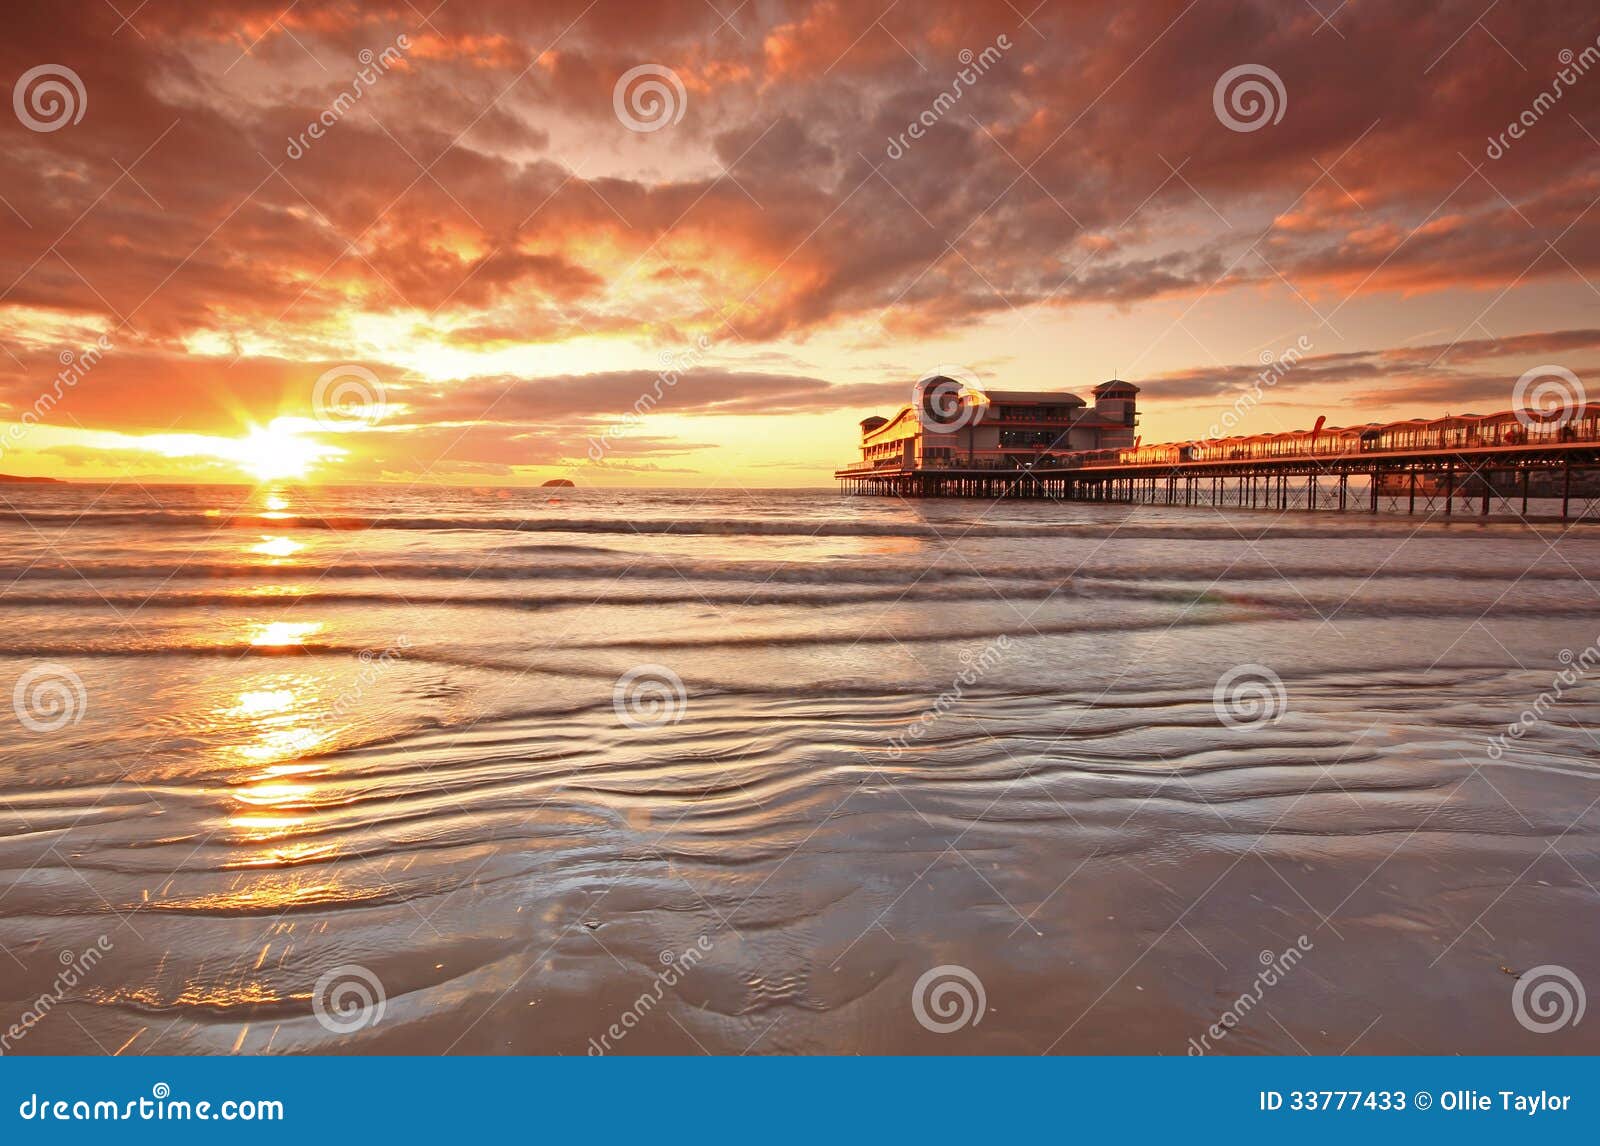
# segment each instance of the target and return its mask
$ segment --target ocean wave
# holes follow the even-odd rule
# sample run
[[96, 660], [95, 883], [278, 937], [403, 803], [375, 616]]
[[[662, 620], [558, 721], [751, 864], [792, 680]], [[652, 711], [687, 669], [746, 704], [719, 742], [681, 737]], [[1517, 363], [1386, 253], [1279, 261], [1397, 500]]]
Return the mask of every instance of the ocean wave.
[[[1409, 518], [1354, 520], [1329, 514], [1325, 523], [1257, 524], [1241, 512], [1213, 522], [1169, 524], [1045, 521], [1025, 523], [954, 519], [944, 522], [843, 520], [802, 515], [783, 518], [719, 517], [680, 517], [667, 520], [617, 517], [524, 518], [476, 515], [232, 514], [163, 510], [92, 510], [84, 511], [0, 510], [0, 520], [39, 526], [134, 526], [150, 528], [352, 531], [377, 530], [468, 531], [674, 536], [871, 537], [951, 541], [963, 538], [1013, 537], [1224, 541], [1242, 544], [1275, 539], [1338, 539], [1399, 538], [1413, 535], [1419, 526]], [[1461, 520], [1428, 522], [1429, 537], [1481, 538], [1486, 535], [1528, 536], [1534, 528], [1516, 522]]]
[[[602, 580], [624, 584], [630, 581], [747, 582], [759, 585], [813, 585], [848, 594], [853, 586], [898, 585], [910, 591], [923, 584], [1080, 585], [1127, 583], [1210, 584], [1221, 582], [1345, 581], [1357, 586], [1375, 578], [1387, 581], [1442, 580], [1481, 583], [1519, 581], [1584, 583], [1584, 575], [1570, 565], [1482, 564], [1472, 567], [1384, 564], [1381, 558], [1342, 563], [1253, 560], [1249, 554], [1227, 561], [1173, 560], [1163, 554], [1135, 563], [1091, 556], [1051, 563], [1017, 564], [1000, 560], [934, 563], [912, 567], [905, 562], [856, 559], [743, 561], [632, 554], [592, 561], [495, 561], [491, 556], [433, 560], [425, 558], [364, 560], [336, 553], [327, 562], [312, 556], [290, 562], [198, 558], [182, 561], [83, 559], [0, 564], [0, 580], [8, 584], [36, 581], [67, 581], [82, 587], [85, 581], [153, 580], [170, 585], [189, 581], [248, 580], [272, 585], [297, 581], [399, 580], [546, 581]], [[0, 603], [34, 603], [24, 593], [0, 593]], [[218, 593], [217, 604], [242, 594]]]

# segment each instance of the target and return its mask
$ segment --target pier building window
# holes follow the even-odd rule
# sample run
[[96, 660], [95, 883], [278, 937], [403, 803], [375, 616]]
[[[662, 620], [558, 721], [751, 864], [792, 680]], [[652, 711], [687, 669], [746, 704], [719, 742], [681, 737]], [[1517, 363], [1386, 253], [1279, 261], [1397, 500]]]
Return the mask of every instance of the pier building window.
[[1040, 447], [1049, 446], [1054, 443], [1059, 435], [1050, 431], [1001, 430], [1000, 435], [1000, 446], [1005, 447], [1024, 447], [1029, 446]]

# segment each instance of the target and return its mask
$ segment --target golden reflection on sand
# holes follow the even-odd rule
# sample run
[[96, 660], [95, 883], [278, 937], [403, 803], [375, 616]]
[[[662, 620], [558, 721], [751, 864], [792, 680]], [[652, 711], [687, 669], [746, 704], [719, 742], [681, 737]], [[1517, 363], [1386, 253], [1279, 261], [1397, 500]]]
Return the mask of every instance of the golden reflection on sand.
[[[248, 690], [238, 694], [233, 703], [221, 710], [220, 716], [230, 720], [242, 722], [250, 739], [233, 750], [239, 759], [252, 764], [273, 763], [304, 755], [328, 739], [329, 732], [315, 726], [316, 712], [305, 698], [316, 694], [311, 678], [289, 676], [282, 687]], [[280, 643], [284, 634], [274, 634], [273, 639], [256, 638], [252, 643]], [[316, 771], [316, 765], [304, 765], [304, 771]]]
[[130, 1004], [141, 1008], [160, 1009], [179, 1007], [202, 1007], [224, 1009], [235, 1007], [249, 1007], [280, 1002], [280, 997], [267, 982], [256, 980], [243, 980], [237, 983], [195, 982], [186, 984], [176, 997], [168, 997], [150, 987], [131, 988], [127, 987], [93, 989], [89, 993], [95, 1002], [103, 1004]]
[[302, 803], [310, 797], [314, 790], [310, 785], [269, 782], [259, 782], [235, 790], [235, 799], [250, 806], [275, 808]]
[[[301, 843], [280, 843], [253, 853], [242, 859], [225, 863], [226, 868], [268, 868], [287, 867], [337, 855], [339, 850], [334, 844], [305, 842]], [[331, 890], [339, 886], [331, 881], [318, 886], [317, 891]]]
[[327, 732], [307, 727], [283, 727], [268, 729], [259, 734], [255, 742], [238, 748], [238, 754], [242, 759], [252, 762], [259, 762], [306, 754], [328, 738]]
[[[333, 844], [295, 840], [309, 822], [317, 790], [310, 778], [324, 771], [320, 763], [299, 759], [328, 740], [331, 732], [317, 726], [321, 711], [314, 702], [320, 694], [313, 677], [286, 675], [270, 682], [272, 686], [240, 692], [218, 715], [243, 724], [244, 741], [230, 749], [236, 760], [260, 767], [227, 791], [232, 806], [224, 821], [238, 844], [267, 845], [226, 866], [235, 867], [285, 867], [336, 854]], [[222, 897], [226, 905], [286, 904], [329, 896], [337, 890], [332, 884], [322, 881], [312, 884], [258, 884]]]

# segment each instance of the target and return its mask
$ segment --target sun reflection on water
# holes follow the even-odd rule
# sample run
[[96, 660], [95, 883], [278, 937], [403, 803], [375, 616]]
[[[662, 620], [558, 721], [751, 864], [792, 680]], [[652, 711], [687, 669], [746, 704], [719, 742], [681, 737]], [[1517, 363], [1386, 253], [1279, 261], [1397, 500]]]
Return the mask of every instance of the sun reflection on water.
[[253, 717], [283, 712], [293, 706], [296, 694], [291, 688], [252, 690], [240, 693], [236, 704], [224, 711], [224, 715], [238, 717]]
[[[265, 686], [239, 692], [217, 715], [240, 726], [241, 740], [229, 750], [236, 760], [253, 766], [252, 773], [226, 790], [231, 805], [224, 818], [237, 843], [270, 845], [228, 866], [253, 867], [285, 866], [336, 853], [333, 844], [293, 840], [307, 827], [315, 807], [317, 790], [312, 778], [325, 770], [318, 762], [301, 758], [329, 740], [331, 731], [321, 726], [322, 710], [315, 704], [321, 693], [313, 677], [296, 675], [274, 678]], [[327, 883], [272, 887], [258, 886], [243, 891], [250, 901], [294, 902], [329, 891]]]
[[262, 509], [258, 516], [266, 519], [279, 520], [293, 519], [300, 516], [291, 510], [291, 502], [283, 489], [271, 488], [263, 492], [261, 499]]
[[324, 626], [321, 622], [299, 622], [276, 621], [272, 622], [253, 622], [250, 637], [250, 644], [260, 647], [289, 647], [303, 645], [306, 639], [321, 631]]
[[314, 788], [309, 785], [278, 783], [263, 781], [237, 788], [233, 797], [240, 802], [252, 806], [275, 808], [302, 803], [312, 795]]
[[243, 691], [219, 712], [220, 717], [243, 725], [242, 731], [249, 739], [233, 749], [239, 759], [253, 764], [272, 763], [265, 780], [284, 773], [275, 769], [291, 767], [308, 771], [318, 770], [315, 764], [280, 765], [276, 762], [303, 755], [327, 739], [329, 732], [316, 726], [317, 713], [304, 698], [315, 693], [310, 678], [290, 678], [279, 686]]
[[304, 548], [303, 544], [284, 536], [263, 535], [260, 542], [250, 547], [249, 552], [274, 558], [288, 558]]

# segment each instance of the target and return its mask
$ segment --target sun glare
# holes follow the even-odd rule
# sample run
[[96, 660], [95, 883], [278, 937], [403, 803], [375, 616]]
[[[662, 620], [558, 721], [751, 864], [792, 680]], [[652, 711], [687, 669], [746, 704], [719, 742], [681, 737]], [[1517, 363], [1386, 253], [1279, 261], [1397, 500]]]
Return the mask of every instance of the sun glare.
[[301, 437], [280, 418], [266, 427], [253, 427], [248, 435], [237, 443], [232, 452], [235, 463], [261, 481], [271, 481], [288, 478], [304, 478], [315, 464], [325, 458], [345, 452]]

